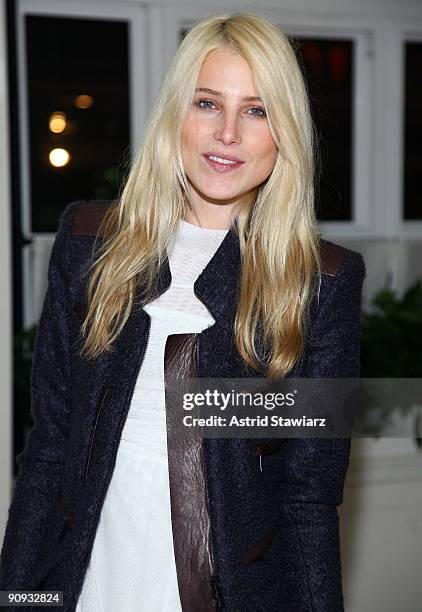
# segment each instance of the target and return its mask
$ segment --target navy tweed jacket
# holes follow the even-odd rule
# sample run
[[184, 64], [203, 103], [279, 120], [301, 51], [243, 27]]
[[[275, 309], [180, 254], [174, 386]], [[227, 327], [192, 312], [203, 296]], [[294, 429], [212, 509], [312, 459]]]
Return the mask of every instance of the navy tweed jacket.
[[[113, 471], [119, 440], [147, 343], [150, 320], [143, 308], [135, 306], [115, 345], [115, 351], [90, 362], [80, 358], [80, 327], [85, 311], [85, 277], [100, 219], [110, 202], [72, 202], [64, 209], [50, 258], [47, 289], [36, 340], [32, 374], [32, 412], [34, 423], [23, 451], [18, 457], [19, 468], [1, 554], [0, 590], [57, 589], [63, 591], [64, 606], [52, 609], [74, 611], [89, 561], [101, 510]], [[208, 504], [209, 537], [202, 552], [212, 545], [213, 556], [207, 567], [211, 575], [211, 596], [205, 595], [199, 569], [190, 576], [178, 551], [176, 555], [179, 586], [184, 610], [193, 611], [220, 608], [228, 611], [343, 612], [343, 601], [338, 512], [349, 462], [350, 439], [285, 438], [279, 443], [260, 447], [261, 469], [257, 460], [255, 439], [205, 439], [203, 465], [195, 474], [205, 476]], [[312, 305], [312, 333], [306, 342], [303, 357], [288, 375], [293, 377], [354, 378], [360, 375], [360, 321], [362, 284], [366, 273], [362, 254], [322, 240], [324, 269], [319, 295]], [[231, 229], [195, 283], [195, 292], [217, 322], [195, 336], [196, 374], [203, 378], [237, 378], [262, 376], [245, 364], [236, 350], [231, 330], [236, 310], [236, 289], [240, 268], [239, 240]], [[183, 518], [195, 516], [187, 501], [176, 494], [172, 499], [173, 527], [183, 532]], [[157, 285], [157, 296], [164, 292], [171, 282], [170, 266], [165, 261]], [[177, 462], [175, 454], [169, 457], [173, 473]]]

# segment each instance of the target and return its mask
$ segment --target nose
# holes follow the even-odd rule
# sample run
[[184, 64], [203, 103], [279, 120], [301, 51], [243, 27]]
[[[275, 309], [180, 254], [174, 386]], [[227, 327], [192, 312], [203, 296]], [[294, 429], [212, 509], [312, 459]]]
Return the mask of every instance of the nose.
[[238, 123], [238, 118], [236, 113], [225, 112], [221, 114], [218, 125], [215, 131], [215, 138], [220, 141], [227, 145], [240, 142], [240, 129]]

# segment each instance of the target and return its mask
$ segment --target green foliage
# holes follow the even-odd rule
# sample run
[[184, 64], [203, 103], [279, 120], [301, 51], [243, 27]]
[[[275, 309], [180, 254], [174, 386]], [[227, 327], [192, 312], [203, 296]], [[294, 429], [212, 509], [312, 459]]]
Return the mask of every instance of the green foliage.
[[95, 187], [94, 195], [96, 199], [112, 199], [116, 197], [121, 183], [123, 179], [123, 169], [118, 166], [112, 166], [105, 168], [99, 184]]
[[422, 378], [422, 280], [411, 286], [400, 299], [394, 291], [386, 289], [379, 291], [372, 300], [373, 311], [363, 314], [362, 319], [361, 352], [361, 377], [366, 378], [372, 377], [387, 378]]
[[388, 378], [381, 389], [379, 385], [371, 398], [371, 393], [367, 388], [365, 400], [357, 418], [360, 423], [361, 430], [377, 437], [391, 422], [393, 414], [399, 412], [405, 417], [416, 408], [413, 427], [415, 444], [418, 449], [422, 450], [422, 439], [420, 433], [422, 422], [421, 408], [414, 400], [418, 387], [409, 381], [404, 382], [396, 379], [420, 379], [422, 375], [422, 281], [419, 280], [406, 291], [400, 299], [394, 291], [385, 289], [379, 291], [372, 300], [373, 310], [362, 314], [361, 351], [361, 378]]

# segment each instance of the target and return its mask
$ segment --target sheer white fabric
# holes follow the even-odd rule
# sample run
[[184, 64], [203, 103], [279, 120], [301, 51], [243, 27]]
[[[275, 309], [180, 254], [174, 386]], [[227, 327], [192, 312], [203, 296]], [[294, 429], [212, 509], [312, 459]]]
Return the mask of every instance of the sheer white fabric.
[[114, 472], [107, 492], [82, 590], [77, 603], [76, 612], [182, 612], [178, 588], [172, 534], [167, 451], [164, 384], [164, 352], [167, 335], [177, 333], [199, 332], [213, 324], [214, 320], [207, 309], [194, 294], [193, 284], [219, 247], [228, 230], [203, 229], [183, 220], [168, 249], [172, 280], [169, 289], [157, 299], [144, 307], [152, 319], [149, 341], [119, 445]]

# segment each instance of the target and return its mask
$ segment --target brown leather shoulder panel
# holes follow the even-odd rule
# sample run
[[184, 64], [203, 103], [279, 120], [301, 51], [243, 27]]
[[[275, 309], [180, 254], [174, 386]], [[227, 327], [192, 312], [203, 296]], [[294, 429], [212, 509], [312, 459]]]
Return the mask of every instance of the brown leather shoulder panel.
[[321, 256], [322, 272], [331, 276], [335, 276], [340, 268], [344, 255], [344, 248], [334, 243], [321, 239]]
[[77, 208], [74, 215], [71, 232], [73, 235], [92, 236], [97, 236], [101, 222], [106, 212], [110, 207], [111, 205], [116, 204], [117, 200], [99, 201], [92, 200], [92, 201], [81, 202]]

